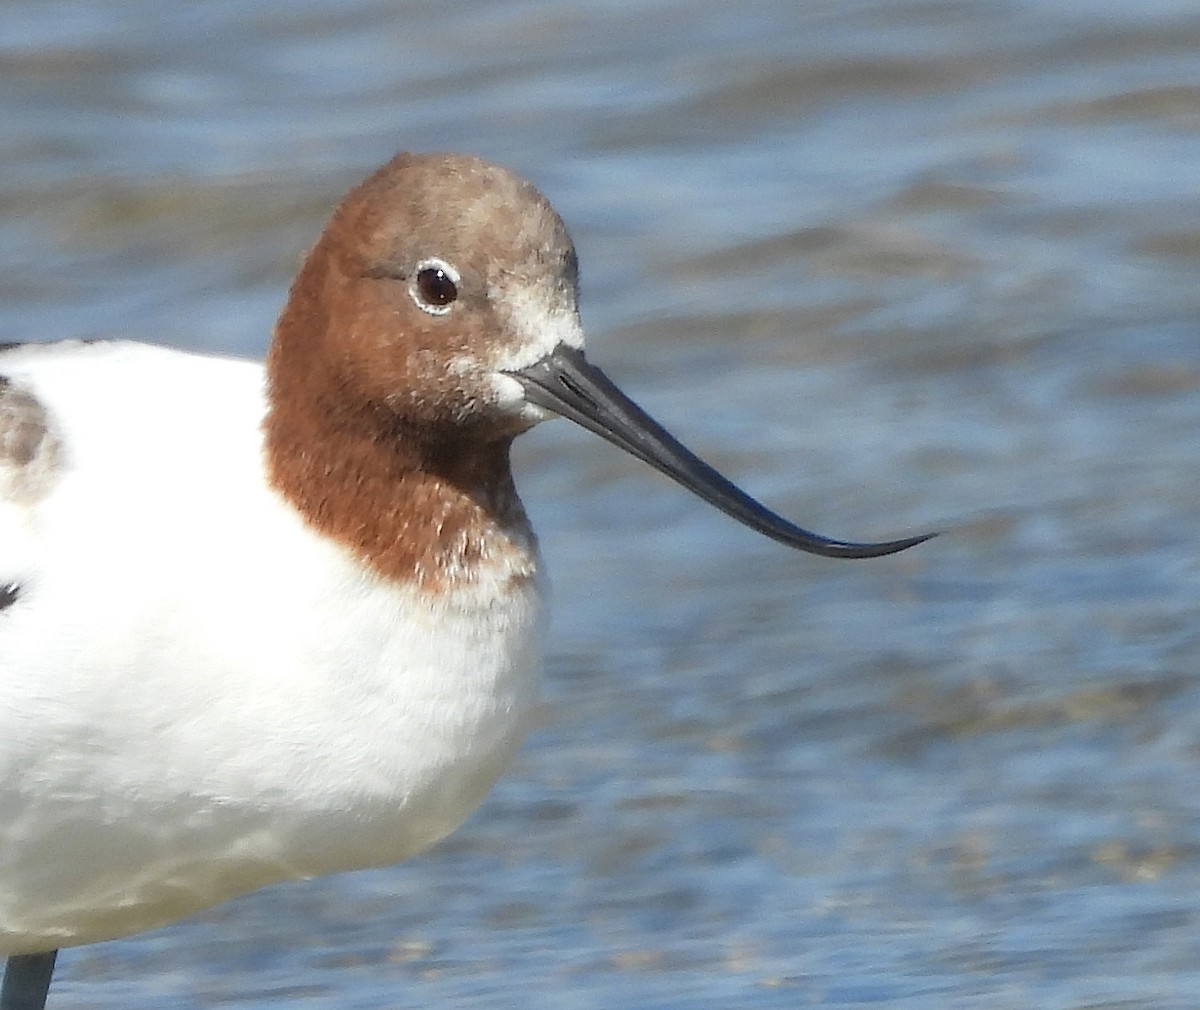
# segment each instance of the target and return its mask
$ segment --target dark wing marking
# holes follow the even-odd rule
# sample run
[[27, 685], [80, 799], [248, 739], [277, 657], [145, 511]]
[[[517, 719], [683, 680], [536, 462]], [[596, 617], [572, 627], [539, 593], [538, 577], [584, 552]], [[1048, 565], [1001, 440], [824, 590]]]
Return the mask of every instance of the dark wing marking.
[[10, 466], [24, 467], [30, 464], [37, 456], [49, 434], [45, 408], [35, 397], [16, 386], [5, 376], [0, 375], [0, 462]]
[[0, 499], [26, 504], [41, 498], [52, 482], [57, 470], [61, 455], [60, 441], [53, 432], [49, 413], [38, 398], [0, 374]]

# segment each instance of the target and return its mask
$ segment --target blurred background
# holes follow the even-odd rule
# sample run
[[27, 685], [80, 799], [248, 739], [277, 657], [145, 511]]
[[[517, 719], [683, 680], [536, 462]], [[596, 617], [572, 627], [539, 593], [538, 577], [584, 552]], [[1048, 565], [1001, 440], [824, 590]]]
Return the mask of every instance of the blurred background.
[[1200, 561], [1200, 284], [1200, 10], [1191, 0], [659, 0], [459, 3], [10, 0], [0, 6], [0, 341], [119, 335], [206, 351], [261, 356], [295, 265], [340, 194], [398, 149], [471, 151], [529, 175], [564, 214], [579, 246], [591, 357], [686, 442], [776, 509], [827, 535], [867, 539], [945, 527], [945, 536], [890, 560], [839, 562], [798, 555], [752, 535], [614, 449], [564, 423], [544, 426], [519, 443], [519, 485], [540, 533], [555, 595], [543, 718], [516, 765], [466, 827], [434, 851], [401, 867], [267, 890], [157, 933], [63, 954], [53, 1007], [641, 1008], [838, 1007], [1185, 1010], [1200, 992]]

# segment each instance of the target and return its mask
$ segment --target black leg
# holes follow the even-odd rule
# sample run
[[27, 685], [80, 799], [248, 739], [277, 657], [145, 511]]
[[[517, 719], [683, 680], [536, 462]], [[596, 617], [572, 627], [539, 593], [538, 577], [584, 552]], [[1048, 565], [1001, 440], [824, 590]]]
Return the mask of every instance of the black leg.
[[0, 995], [0, 1010], [43, 1010], [54, 967], [57, 951], [42, 953], [10, 956], [7, 960]]

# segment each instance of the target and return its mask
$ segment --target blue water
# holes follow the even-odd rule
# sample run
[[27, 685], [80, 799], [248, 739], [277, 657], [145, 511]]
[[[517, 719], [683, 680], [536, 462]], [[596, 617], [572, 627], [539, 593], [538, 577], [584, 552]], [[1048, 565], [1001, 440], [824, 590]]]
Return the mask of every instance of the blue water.
[[830, 535], [864, 538], [946, 527], [945, 536], [899, 558], [850, 564], [793, 555], [735, 525], [567, 423], [539, 428], [519, 448], [520, 488], [538, 527], [555, 589], [544, 716], [519, 761], [468, 825], [432, 852], [400, 867], [264, 891], [157, 933], [63, 953], [53, 1007], [456, 1007], [605, 1008], [851, 1007], [1191, 1010], [1200, 987], [1200, 562], [1197, 549], [1200, 406], [1200, 9], [1188, 2], [714, 2], [190, 3], [12, 0], [0, 7], [0, 340], [119, 335], [220, 352], [261, 355], [292, 270], [339, 194], [398, 148], [469, 150], [530, 175], [562, 211], [579, 245], [591, 356], [684, 440], [782, 512]]

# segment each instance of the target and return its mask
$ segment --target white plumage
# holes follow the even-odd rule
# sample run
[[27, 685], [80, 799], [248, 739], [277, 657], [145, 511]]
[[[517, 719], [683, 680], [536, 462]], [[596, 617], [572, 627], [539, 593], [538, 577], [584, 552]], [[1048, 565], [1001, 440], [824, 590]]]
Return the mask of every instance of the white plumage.
[[434, 598], [379, 578], [341, 547], [313, 533], [264, 480], [258, 431], [264, 408], [262, 367], [254, 363], [209, 358], [133, 343], [30, 345], [0, 353], [0, 375], [46, 408], [55, 459], [38, 494], [0, 502], [0, 583], [17, 586], [15, 601], [0, 615], [0, 952], [8, 954], [100, 940], [150, 928], [270, 882], [401, 860], [453, 830], [479, 801], [518, 744], [535, 689], [538, 604], [534, 582], [514, 591], [495, 582]]

